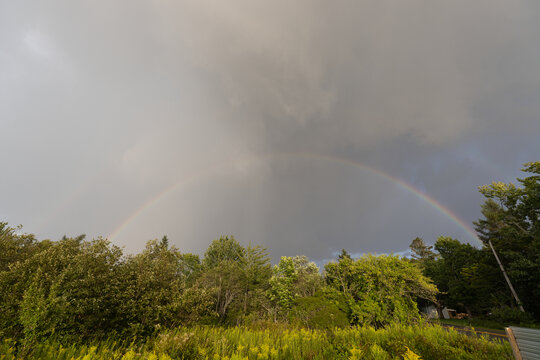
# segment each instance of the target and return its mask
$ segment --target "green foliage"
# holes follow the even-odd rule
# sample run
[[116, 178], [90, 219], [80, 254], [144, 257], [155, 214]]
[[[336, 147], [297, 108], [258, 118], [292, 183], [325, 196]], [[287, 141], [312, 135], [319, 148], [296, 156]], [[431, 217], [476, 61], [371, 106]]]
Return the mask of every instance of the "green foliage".
[[7, 271], [11, 265], [24, 260], [40, 249], [40, 244], [36, 240], [32, 234], [19, 234], [23, 227], [20, 225], [15, 228], [10, 227], [6, 222], [0, 222], [0, 271]]
[[396, 325], [376, 330], [370, 327], [360, 327], [326, 330], [316, 330], [277, 328], [255, 330], [243, 327], [224, 328], [220, 327], [183, 327], [173, 330], [162, 332], [152, 339], [135, 343], [117, 341], [113, 339], [85, 344], [64, 344], [51, 340], [36, 344], [30, 349], [23, 350], [10, 340], [0, 341], [0, 358], [13, 359], [23, 357], [28, 360], [37, 359], [72, 360], [93, 359], [141, 359], [156, 360], [183, 359], [211, 359], [222, 360], [245, 359], [252, 360], [265, 359], [269, 360], [282, 359], [402, 359], [485, 359], [512, 359], [512, 352], [508, 343], [493, 342], [480, 337], [471, 337], [436, 326], [419, 324], [414, 326]]
[[416, 297], [434, 301], [437, 290], [430, 280], [422, 275], [421, 270], [416, 264], [396, 256], [390, 255], [375, 256], [370, 254], [354, 260], [345, 256], [338, 261], [326, 264], [325, 268], [327, 281], [330, 286], [343, 293], [349, 303], [351, 323], [369, 325], [378, 327], [398, 321], [407, 323], [420, 319], [416, 303]]
[[530, 314], [522, 312], [516, 307], [503, 306], [493, 308], [489, 317], [491, 320], [496, 321], [500, 323], [508, 325], [513, 324], [511, 325], [532, 324], [533, 320]]
[[[491, 252], [487, 244], [490, 241], [496, 250], [526, 310], [530, 312], [536, 319], [540, 319], [540, 304], [536, 299], [540, 298], [540, 245], [540, 162], [532, 162], [524, 165], [523, 171], [533, 174], [517, 181], [521, 184], [520, 188], [512, 183], [496, 182], [480, 187], [480, 192], [487, 198], [482, 207], [483, 218], [474, 223], [480, 239], [484, 242], [484, 250], [487, 254]], [[507, 296], [499, 296], [488, 304], [492, 306], [515, 305], [508, 289], [499, 270], [498, 279], [494, 281], [491, 288], [495, 290], [499, 288], [505, 290]], [[483, 263], [488, 263], [495, 268], [495, 260], [491, 258]]]
[[296, 297], [294, 290], [294, 284], [298, 277], [292, 257], [282, 257], [278, 265], [274, 266], [274, 273], [270, 280], [270, 285], [271, 289], [270, 294], [270, 299], [276, 303], [279, 309], [287, 310], [291, 308]]
[[260, 246], [249, 246], [245, 248], [238, 243], [233, 237], [222, 237], [213, 241], [206, 252], [203, 261], [203, 270], [197, 285], [210, 291], [213, 295], [213, 309], [220, 322], [233, 323], [241, 323], [245, 321], [251, 321], [250, 318], [264, 316], [268, 306], [265, 294], [268, 288], [268, 283], [271, 273], [271, 268], [267, 250]]
[[[11, 228], [2, 222], [0, 236], [4, 256], [0, 276], [0, 336], [17, 340], [6, 340], [0, 344], [0, 358], [51, 359], [229, 359], [376, 359], [401, 357], [412, 358], [417, 354], [425, 358], [500, 358], [510, 353], [506, 347], [420, 325], [406, 326], [418, 317], [415, 301], [417, 297], [432, 299], [436, 289], [420, 272], [419, 264], [393, 256], [367, 256], [354, 260], [344, 250], [337, 261], [326, 265], [324, 278], [316, 265], [304, 256], [284, 257], [276, 267], [271, 267], [266, 249], [259, 246], [242, 247], [233, 237], [222, 237], [211, 244], [202, 261], [195, 255], [182, 253], [165, 238], [149, 241], [142, 253], [126, 257], [120, 249], [102, 238], [86, 242], [84, 236], [39, 242], [30, 235], [18, 235], [20, 228]], [[217, 328], [191, 325], [218, 322], [229, 324], [245, 324], [251, 327]], [[444, 240], [440, 248], [441, 254], [457, 252], [452, 240]], [[369, 327], [349, 328], [349, 322], [378, 326], [379, 330]], [[476, 268], [467, 267], [468, 273], [461, 271], [461, 276], [475, 276]], [[324, 330], [297, 330], [295, 326]], [[396, 321], [404, 324], [381, 328]]]
[[183, 328], [178, 330], [168, 331], [159, 334], [153, 342], [152, 346], [151, 346], [155, 353], [168, 355], [176, 359], [192, 359], [197, 358], [199, 354], [199, 350], [195, 340], [194, 333], [185, 331]]
[[242, 262], [245, 258], [245, 249], [233, 238], [235, 237], [224, 236], [212, 242], [206, 252], [203, 260], [203, 264], [206, 269], [212, 269], [220, 266], [226, 263], [231, 263]]
[[274, 267], [272, 276], [269, 281], [270, 286], [269, 297], [276, 307], [276, 311], [275, 315], [282, 316], [286, 316], [297, 298], [303, 297], [312, 296], [321, 288], [323, 281], [322, 277], [316, 264], [312, 262], [305, 256], [297, 256], [293, 257], [282, 257], [279, 263]]
[[32, 343], [45, 336], [48, 335], [49, 326], [46, 316], [50, 305], [45, 295], [45, 289], [40, 283], [40, 281], [43, 276], [41, 269], [38, 269], [34, 277], [31, 281], [28, 288], [24, 294], [19, 313], [19, 320], [23, 328], [24, 340], [28, 343]]
[[[150, 241], [143, 252], [135, 256], [124, 257], [121, 249], [100, 238], [92, 241], [85, 241], [83, 236], [75, 238], [64, 238], [56, 242], [35, 243], [33, 252], [28, 252], [26, 257], [12, 262], [6, 270], [0, 272], [0, 333], [5, 336], [21, 339], [27, 344], [55, 335], [66, 339], [101, 338], [116, 333], [143, 336], [153, 333], [157, 327], [171, 327], [213, 317], [213, 289], [197, 286], [202, 270], [198, 255], [182, 254], [174, 247], [169, 247], [167, 241]], [[22, 246], [27, 246], [27, 242], [22, 242], [11, 234], [14, 239]]]
[[243, 292], [237, 311], [244, 317], [264, 318], [267, 314], [267, 310], [270, 306], [268, 297], [266, 295], [269, 288], [269, 280], [272, 274], [272, 269], [267, 250], [260, 246], [253, 246], [249, 245], [246, 249], [245, 263], [243, 270], [245, 281]]
[[440, 291], [436, 299], [440, 305], [455, 309], [459, 312], [466, 312], [474, 316], [487, 314], [492, 308], [508, 301], [510, 293], [490, 250], [486, 249], [479, 249], [451, 238], [440, 236], [434, 245], [436, 258], [422, 261], [418, 260], [422, 266], [424, 275], [432, 279]]
[[314, 296], [316, 292], [320, 289], [323, 283], [323, 279], [321, 275], [318, 267], [315, 263], [311, 261], [305, 256], [296, 256], [292, 258], [296, 274], [296, 281], [294, 285], [294, 292], [299, 297]]
[[425, 272], [437, 285], [440, 291], [444, 293], [439, 298], [443, 305], [453, 308], [466, 309], [468, 313], [475, 309], [476, 303], [480, 294], [474, 289], [473, 284], [475, 277], [475, 273], [479, 270], [478, 265], [481, 255], [480, 251], [469, 244], [462, 243], [455, 239], [448, 237], [441, 236], [437, 240], [434, 246], [439, 254], [440, 258], [436, 263], [427, 263], [425, 267]]
[[324, 288], [312, 296], [302, 297], [296, 299], [289, 315], [290, 323], [301, 327], [323, 329], [332, 329], [336, 327], [345, 327], [349, 326], [348, 311], [348, 307], [346, 300], [342, 294], [331, 288]]
[[212, 314], [212, 292], [194, 285], [202, 270], [198, 256], [190, 254], [183, 254], [174, 247], [169, 247], [167, 242], [162, 239], [162, 241], [153, 240], [148, 242], [144, 251], [136, 256], [128, 258], [122, 270], [121, 276], [125, 279], [125, 289], [122, 296], [125, 300], [121, 304], [121, 313], [132, 333], [146, 335], [154, 331], [155, 326], [173, 327], [183, 323], [197, 321], [204, 317]]
[[228, 313], [229, 307], [236, 301], [242, 293], [245, 285], [245, 274], [242, 270], [245, 265], [245, 249], [232, 237], [221, 237], [211, 243], [205, 254], [203, 261], [203, 266], [204, 270], [200, 282], [201, 286], [212, 289], [214, 295], [213, 304], [214, 310], [221, 320], [225, 321]]
[[411, 251], [411, 258], [416, 261], [423, 265], [424, 263], [432, 261], [436, 259], [436, 255], [433, 251], [433, 246], [426, 245], [423, 239], [417, 236], [412, 242], [409, 247]]
[[83, 337], [91, 334], [102, 334], [113, 329], [117, 318], [115, 312], [121, 300], [117, 296], [122, 286], [121, 280], [116, 271], [121, 265], [121, 250], [109, 244], [106, 240], [98, 239], [91, 242], [84, 242], [83, 237], [73, 238], [63, 238], [60, 242], [50, 244], [41, 251], [34, 254], [23, 261], [19, 261], [11, 265], [9, 270], [0, 273], [0, 281], [2, 292], [2, 308], [6, 311], [1, 312], [0, 319], [4, 333], [13, 336], [20, 336], [21, 333], [45, 336], [54, 333], [76, 333]]

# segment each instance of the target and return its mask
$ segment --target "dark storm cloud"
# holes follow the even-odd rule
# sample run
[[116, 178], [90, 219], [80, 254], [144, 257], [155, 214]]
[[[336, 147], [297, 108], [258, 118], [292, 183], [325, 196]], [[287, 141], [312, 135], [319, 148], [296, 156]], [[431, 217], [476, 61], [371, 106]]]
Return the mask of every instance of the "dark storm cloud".
[[[416, 235], [432, 243], [437, 235], [446, 234], [473, 241], [465, 231], [417, 195], [368, 170], [315, 156], [339, 157], [377, 169], [426, 193], [468, 223], [478, 218], [481, 198], [475, 187], [496, 180], [508, 181], [518, 176], [521, 163], [537, 159], [540, 152], [540, 93], [538, 5], [534, 2], [478, 1], [427, 2], [341, 1], [257, 2], [248, 0], [231, 2], [206, 1], [52, 2], [7, 2], [0, 5], [0, 116], [2, 135], [0, 158], [4, 170], [0, 180], [0, 217], [47, 238], [84, 232], [91, 236], [115, 234], [114, 241], [135, 252], [146, 240], [166, 234], [183, 250], [200, 252], [219, 234], [234, 234], [242, 242], [265, 243], [274, 256], [301, 253], [320, 259], [343, 247], [355, 252], [404, 250]], [[126, 223], [128, 216], [176, 182], [180, 184]], [[310, 157], [290, 156], [286, 153], [310, 153]]]

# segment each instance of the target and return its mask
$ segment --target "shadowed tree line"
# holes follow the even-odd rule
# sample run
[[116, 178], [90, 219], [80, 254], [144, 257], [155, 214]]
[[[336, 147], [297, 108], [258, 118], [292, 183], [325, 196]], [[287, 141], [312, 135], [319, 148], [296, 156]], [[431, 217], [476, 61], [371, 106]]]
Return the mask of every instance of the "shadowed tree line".
[[[437, 298], [441, 306], [445, 306], [470, 315], [488, 317], [501, 322], [526, 322], [540, 319], [540, 240], [540, 162], [526, 163], [522, 170], [531, 175], [517, 180], [521, 187], [511, 183], [496, 182], [478, 188], [486, 199], [481, 208], [482, 218], [473, 223], [483, 246], [477, 248], [448, 237], [439, 237], [433, 246], [427, 246], [421, 238], [415, 239], [410, 246], [413, 260], [423, 268], [424, 275], [432, 279], [440, 291]], [[496, 251], [508, 275], [525, 310], [521, 311], [506, 282], [489, 245], [490, 241]]]

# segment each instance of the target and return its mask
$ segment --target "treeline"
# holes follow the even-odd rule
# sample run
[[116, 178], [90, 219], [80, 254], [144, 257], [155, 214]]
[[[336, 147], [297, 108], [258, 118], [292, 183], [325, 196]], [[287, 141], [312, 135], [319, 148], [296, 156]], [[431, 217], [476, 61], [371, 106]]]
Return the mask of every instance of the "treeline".
[[344, 251], [336, 261], [326, 264], [323, 272], [304, 256], [282, 257], [279, 263], [272, 267], [266, 250], [260, 246], [243, 246], [232, 237], [222, 237], [212, 242], [201, 259], [198, 255], [182, 253], [168, 242], [167, 238], [149, 241], [144, 251], [134, 256], [123, 254], [122, 250], [105, 239], [64, 238], [58, 241], [38, 241], [31, 235], [20, 235], [16, 228], [0, 223], [0, 267], [0, 337], [34, 342], [54, 336], [74, 341], [90, 338], [106, 338], [116, 334], [122, 337], [147, 336], [159, 329], [196, 324], [255, 324], [259, 322], [288, 322], [300, 326], [320, 328], [361, 324], [380, 326], [397, 321], [410, 322], [419, 318], [416, 302], [418, 297], [435, 301], [436, 287], [422, 273], [418, 265], [397, 256], [365, 256], [354, 260]]
[[[421, 238], [415, 239], [410, 246], [413, 259], [422, 266], [424, 275], [432, 279], [440, 291], [437, 297], [439, 304], [473, 316], [488, 317], [503, 323], [540, 321], [540, 248], [540, 162], [526, 163], [523, 170], [532, 175], [518, 180], [520, 186], [510, 183], [495, 182], [489, 185], [480, 187], [480, 192], [487, 198], [481, 209], [482, 218], [474, 223], [483, 247], [477, 248], [447, 237], [439, 237], [433, 246], [427, 246]], [[526, 312], [521, 311], [519, 305], [513, 296], [491, 249], [490, 243], [496, 251]]]
[[[202, 256], [182, 252], [170, 244], [167, 238], [149, 241], [143, 251], [136, 255], [123, 254], [122, 249], [101, 238], [89, 241], [82, 236], [54, 241], [38, 239], [4, 223], [0, 223], [0, 337], [17, 339], [25, 343], [34, 343], [50, 336], [74, 341], [85, 339], [144, 337], [156, 333], [159, 329], [198, 324], [251, 325], [280, 322], [311, 328], [332, 328], [359, 324], [381, 327], [394, 322], [409, 323], [421, 318], [417, 306], [431, 303], [482, 316], [499, 316], [501, 320], [529, 321], [540, 316], [540, 209], [540, 162], [527, 164], [524, 170], [534, 174], [520, 181], [522, 188], [511, 184], [496, 183], [480, 188], [487, 199], [482, 208], [483, 217], [475, 224], [484, 244], [481, 249], [444, 237], [439, 238], [433, 248], [416, 238], [411, 245], [413, 259], [390, 255], [367, 255], [354, 259], [344, 250], [337, 258], [320, 269], [305, 256], [282, 257], [277, 265], [272, 266], [266, 249], [260, 246], [243, 246], [232, 237], [222, 237], [213, 241]], [[528, 313], [520, 313], [488, 246], [489, 241], [496, 249]]]

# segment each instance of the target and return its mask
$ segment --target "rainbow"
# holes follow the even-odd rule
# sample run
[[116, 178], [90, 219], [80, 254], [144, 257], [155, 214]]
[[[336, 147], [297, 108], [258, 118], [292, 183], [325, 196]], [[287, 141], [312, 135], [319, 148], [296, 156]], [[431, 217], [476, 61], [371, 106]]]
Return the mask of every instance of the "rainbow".
[[455, 224], [469, 235], [476, 241], [481, 244], [474, 230], [449, 209], [436, 200], [402, 180], [377, 169], [371, 167], [359, 162], [344, 158], [313, 153], [268, 153], [262, 155], [245, 158], [240, 160], [236, 159], [210, 167], [191, 175], [181, 179], [167, 187], [150, 198], [128, 215], [124, 221], [107, 236], [108, 240], [112, 240], [116, 237], [147, 209], [150, 208], [162, 199], [182, 187], [215, 173], [221, 169], [228, 168], [241, 162], [246, 163], [259, 162], [263, 160], [270, 160], [289, 159], [293, 158], [300, 159], [307, 159], [319, 161], [327, 161], [361, 169], [391, 182], [410, 193], [420, 198], [449, 219]]

